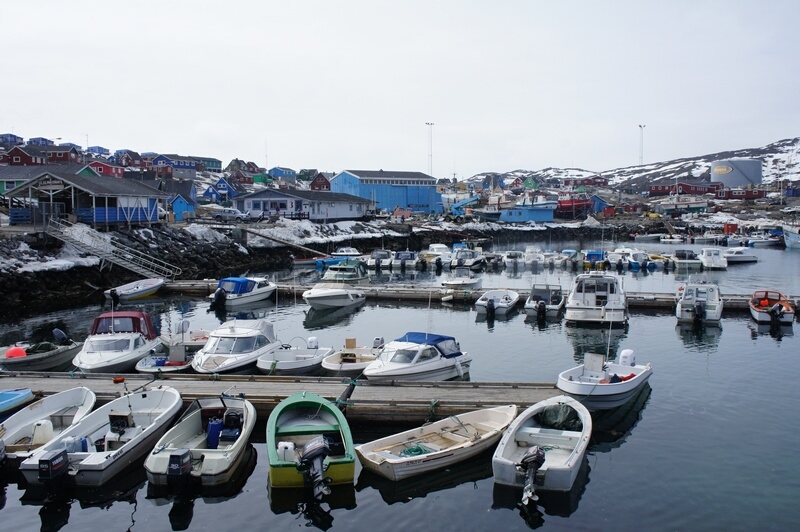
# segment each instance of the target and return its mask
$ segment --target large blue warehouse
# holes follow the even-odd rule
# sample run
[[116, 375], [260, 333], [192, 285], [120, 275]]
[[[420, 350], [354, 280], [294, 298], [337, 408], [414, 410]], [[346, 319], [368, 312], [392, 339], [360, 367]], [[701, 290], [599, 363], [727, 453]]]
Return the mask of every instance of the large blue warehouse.
[[426, 174], [419, 172], [356, 170], [345, 170], [332, 178], [331, 183], [331, 191], [341, 193], [349, 194], [374, 201], [376, 210], [392, 211], [397, 207], [427, 214], [432, 212], [439, 213], [443, 211], [441, 194], [436, 191], [436, 179]]

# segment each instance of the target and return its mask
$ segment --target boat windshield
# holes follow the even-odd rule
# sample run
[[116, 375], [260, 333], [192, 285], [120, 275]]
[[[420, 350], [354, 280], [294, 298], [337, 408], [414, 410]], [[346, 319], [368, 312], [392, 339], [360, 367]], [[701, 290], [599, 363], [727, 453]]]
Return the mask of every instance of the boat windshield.
[[211, 354], [240, 354], [249, 353], [261, 348], [268, 344], [267, 338], [262, 335], [247, 337], [211, 337], [204, 348], [205, 352]]
[[417, 353], [417, 349], [397, 349], [395, 350], [385, 350], [383, 354], [384, 358], [389, 362], [408, 364], [412, 363]]
[[85, 352], [120, 351], [124, 351], [129, 350], [131, 343], [129, 338], [102, 338], [98, 339], [91, 339], [86, 341], [84, 348]]

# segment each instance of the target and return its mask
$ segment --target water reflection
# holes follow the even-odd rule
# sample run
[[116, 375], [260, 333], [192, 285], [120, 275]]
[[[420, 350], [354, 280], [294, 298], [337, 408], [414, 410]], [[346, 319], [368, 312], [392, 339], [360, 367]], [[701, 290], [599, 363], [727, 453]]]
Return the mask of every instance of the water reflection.
[[267, 485], [269, 502], [271, 511], [276, 515], [287, 513], [303, 517], [306, 521], [305, 526], [308, 527], [312, 526], [324, 531], [332, 527], [334, 518], [330, 513], [336, 509], [344, 509], [351, 510], [356, 508], [355, 488], [353, 484], [329, 485], [330, 493], [319, 499], [315, 498], [311, 489], [305, 488], [273, 488], [268, 481]]
[[679, 337], [687, 348], [717, 347], [722, 331], [722, 327], [718, 325], [708, 325], [688, 323], [681, 323], [676, 325], [676, 331]]
[[229, 481], [217, 486], [202, 486], [196, 483], [192, 483], [178, 486], [158, 486], [147, 482], [147, 499], [152, 501], [157, 506], [172, 505], [168, 514], [171, 529], [176, 531], [188, 529], [193, 519], [195, 500], [201, 498], [205, 504], [221, 503], [236, 497], [242, 490], [247, 481], [255, 469], [257, 461], [257, 454], [252, 444], [248, 444], [244, 451], [244, 455]]
[[627, 324], [622, 327], [617, 327], [611, 328], [607, 325], [601, 326], [574, 326], [564, 327], [565, 334], [573, 346], [574, 354], [574, 359], [577, 364], [583, 363], [585, 353], [595, 353], [606, 354], [608, 360], [615, 360], [622, 341], [627, 338], [628, 328]]
[[322, 309], [310, 308], [305, 311], [305, 318], [303, 322], [304, 327], [309, 330], [315, 330], [327, 327], [336, 324], [347, 324], [351, 322], [355, 314], [364, 308], [364, 300], [361, 303], [347, 307], [326, 309]]
[[577, 510], [579, 503], [589, 481], [590, 466], [585, 456], [571, 490], [565, 492], [536, 490], [538, 501], [532, 501], [525, 505], [521, 504], [522, 494], [522, 488], [502, 485], [495, 482], [493, 489], [493, 500], [492, 509], [507, 509], [518, 510], [520, 516], [529, 528], [534, 529], [543, 526], [546, 520], [545, 515], [568, 517]]
[[387, 504], [406, 503], [418, 498], [424, 498], [432, 493], [450, 489], [466, 483], [472, 483], [492, 477], [492, 468], [491, 461], [494, 450], [490, 449], [469, 460], [455, 464], [446, 468], [398, 481], [391, 481], [364, 468], [360, 472], [355, 489], [359, 492], [370, 488], [379, 492], [381, 497]]
[[592, 435], [588, 454], [599, 452], [607, 452], [622, 445], [642, 417], [645, 408], [651, 395], [651, 385], [647, 382], [624, 404], [612, 409], [592, 411]]
[[41, 506], [39, 513], [42, 531], [58, 531], [68, 523], [73, 502], [77, 501], [81, 509], [92, 508], [109, 509], [114, 503], [127, 503], [131, 505], [130, 523], [129, 528], [134, 526], [137, 506], [137, 492], [146, 484], [146, 474], [142, 465], [144, 460], [139, 460], [124, 472], [117, 475], [110, 481], [96, 487], [71, 487], [36, 485], [28, 485], [20, 499], [22, 505]]
[[793, 336], [793, 326], [790, 324], [777, 324], [757, 323], [753, 321], [748, 321], [748, 327], [751, 332], [751, 338], [755, 340], [760, 337], [769, 336], [779, 343], [785, 337], [789, 337]]

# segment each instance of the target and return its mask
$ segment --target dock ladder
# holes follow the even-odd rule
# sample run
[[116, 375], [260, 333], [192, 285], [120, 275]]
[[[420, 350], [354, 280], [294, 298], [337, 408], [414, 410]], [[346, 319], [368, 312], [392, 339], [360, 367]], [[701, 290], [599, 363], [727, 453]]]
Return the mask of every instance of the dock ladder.
[[181, 269], [133, 248], [112, 241], [97, 231], [84, 224], [77, 225], [66, 221], [51, 217], [46, 229], [46, 233], [65, 242], [72, 244], [82, 251], [98, 256], [101, 260], [100, 269], [102, 270], [106, 262], [112, 263], [128, 269], [145, 277], [159, 277], [169, 280], [173, 280], [181, 273]]

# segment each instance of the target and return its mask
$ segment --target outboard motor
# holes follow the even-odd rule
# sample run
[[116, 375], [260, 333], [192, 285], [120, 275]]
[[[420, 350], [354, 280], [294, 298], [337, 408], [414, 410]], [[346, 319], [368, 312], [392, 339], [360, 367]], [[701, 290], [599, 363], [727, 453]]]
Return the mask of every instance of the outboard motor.
[[618, 273], [621, 273], [623, 270], [623, 263], [621, 258], [617, 260], [616, 265], [616, 269]]
[[48, 451], [41, 455], [38, 462], [39, 466], [38, 477], [39, 481], [45, 483], [54, 483], [64, 478], [69, 468], [69, 460], [68, 453], [66, 448], [62, 448]]
[[546, 319], [546, 311], [547, 313], [546, 303], [542, 300], [540, 300], [537, 305], [536, 310], [536, 314], [537, 320], [541, 321]]
[[578, 261], [574, 259], [571, 262], [571, 266], [572, 272], [577, 272], [578, 270]]
[[211, 306], [212, 309], [224, 308], [227, 297], [227, 293], [223, 288], [219, 287], [215, 291]]
[[492, 318], [494, 318], [495, 314], [495, 308], [494, 299], [488, 299], [486, 307], [487, 315], [487, 317]]
[[378, 273], [381, 269], [381, 265], [382, 259], [380, 258], [376, 258], [375, 261], [375, 268]]
[[784, 309], [780, 303], [776, 303], [775, 305], [770, 308], [769, 313], [771, 317], [771, 324], [775, 325], [780, 323], [780, 319], [784, 316]]
[[439, 273], [442, 271], [443, 265], [441, 257], [437, 257], [434, 263], [436, 272]]
[[118, 307], [120, 303], [120, 297], [116, 289], [112, 288], [110, 292], [110, 294], [112, 302], [113, 307]]
[[167, 481], [169, 485], [174, 486], [184, 485], [188, 482], [192, 466], [192, 454], [190, 450], [186, 448], [173, 450], [169, 456], [167, 472]]
[[70, 345], [73, 341], [62, 330], [58, 328], [54, 328], [52, 332], [57, 342], [61, 345]]
[[315, 498], [321, 499], [323, 495], [331, 494], [328, 485], [332, 479], [323, 476], [324, 472], [324, 460], [331, 452], [327, 439], [323, 436], [317, 436], [308, 442], [303, 448], [300, 454], [297, 467], [299, 471], [303, 473], [305, 486], [311, 488]]
[[706, 316], [706, 312], [705, 303], [699, 301], [695, 303], [694, 310], [693, 324], [697, 326], [697, 325], [701, 325], [704, 321]]
[[422, 272], [427, 271], [427, 261], [421, 258], [415, 262], [415, 269]]
[[538, 446], [531, 446], [516, 466], [517, 469], [525, 474], [525, 484], [523, 490], [522, 504], [525, 505], [530, 501], [537, 501], [538, 497], [535, 493], [535, 480], [536, 474], [545, 461], [545, 451]]

